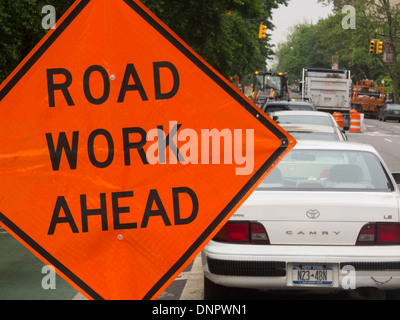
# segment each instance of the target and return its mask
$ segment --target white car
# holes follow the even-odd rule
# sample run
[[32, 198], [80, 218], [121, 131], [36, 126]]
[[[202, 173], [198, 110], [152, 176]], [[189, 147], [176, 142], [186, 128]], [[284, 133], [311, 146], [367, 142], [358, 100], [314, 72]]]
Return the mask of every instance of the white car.
[[269, 290], [307, 290], [317, 292], [335, 292], [345, 290], [354, 296], [368, 298], [382, 298], [389, 289], [392, 294], [398, 294], [400, 287], [400, 226], [399, 209], [400, 193], [394, 177], [373, 147], [347, 142], [313, 141], [298, 141], [296, 146], [276, 167], [250, 196], [227, 223], [202, 251], [205, 299], [226, 298], [230, 287]]
[[331, 114], [326, 112], [316, 111], [277, 111], [269, 113], [269, 116], [276, 122], [280, 125], [283, 124], [293, 124], [316, 125], [323, 125], [327, 126], [338, 127], [338, 125], [336, 121]]
[[297, 140], [315, 140], [338, 141], [346, 141], [348, 140], [346, 135], [339, 127], [322, 125], [298, 124], [281, 124], [280, 126]]

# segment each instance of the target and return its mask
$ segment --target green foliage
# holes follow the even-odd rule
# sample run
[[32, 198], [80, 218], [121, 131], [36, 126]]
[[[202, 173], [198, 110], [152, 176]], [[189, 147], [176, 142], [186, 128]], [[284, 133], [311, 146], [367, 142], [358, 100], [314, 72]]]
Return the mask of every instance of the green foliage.
[[[289, 0], [147, 0], [141, 1], [209, 63], [227, 78], [235, 74], [244, 75], [258, 69], [265, 69], [265, 62], [272, 54], [272, 49], [267, 39], [258, 39], [258, 27], [261, 21], [272, 30], [271, 11]], [[73, 4], [74, 0], [0, 0], [0, 83], [4, 80], [24, 57], [28, 54], [44, 35], [46, 31], [42, 29], [41, 23], [44, 16], [41, 12], [43, 5], [52, 5], [56, 8], [57, 20]]]
[[[400, 38], [399, 34], [400, 26], [400, 5], [398, 1], [390, 0], [352, 0], [351, 3], [356, 12], [357, 24], [356, 30], [353, 30], [352, 34], [351, 42], [348, 42], [348, 52], [350, 53], [347, 59], [348, 64], [356, 78], [364, 77], [370, 79], [382, 79], [386, 77], [391, 80], [389, 88], [392, 89], [395, 102], [400, 102], [399, 79], [399, 65], [398, 58], [400, 54]], [[368, 42], [375, 38], [384, 41], [389, 41], [390, 50], [394, 58], [392, 63], [386, 63], [381, 55], [369, 55], [367, 52]], [[321, 3], [333, 3], [336, 12], [341, 12], [344, 5], [349, 2], [345, 0], [317, 0]]]
[[270, 29], [274, 27], [270, 19], [272, 9], [277, 8], [279, 4], [286, 4], [286, 0], [204, 0], [200, 1], [192, 0], [143, 0], [143, 3], [186, 42], [190, 46], [208, 62], [221, 73], [227, 77], [237, 74], [241, 77], [258, 69], [265, 69], [265, 60], [273, 54], [267, 39], [258, 39], [258, 28], [261, 21], [267, 24]]
[[44, 36], [46, 32], [41, 26], [42, 20], [45, 15], [41, 13], [43, 5], [53, 5], [57, 10], [58, 18], [62, 15], [73, 2], [72, 0], [0, 0], [0, 83], [7, 77], [40, 40]]
[[[284, 70], [299, 78], [302, 68], [316, 67], [325, 68], [331, 68], [333, 56], [338, 56], [339, 69], [344, 69], [351, 70], [353, 79], [355, 81], [363, 79], [378, 79], [381, 75], [386, 74], [385, 70], [377, 57], [369, 54], [368, 51], [369, 42], [373, 37], [375, 31], [371, 25], [369, 17], [365, 15], [365, 11], [361, 10], [356, 10], [356, 29], [344, 29], [342, 26], [342, 21], [346, 14], [342, 14], [341, 11], [324, 19], [320, 19], [318, 23], [314, 25], [308, 24], [300, 24], [296, 26], [288, 37], [287, 42], [280, 44], [276, 55], [279, 61], [278, 64], [279, 70]], [[293, 74], [293, 67], [297, 67], [297, 74]]]
[[277, 68], [277, 70], [282, 70], [287, 72], [291, 79], [300, 78], [303, 67], [324, 67], [323, 59], [319, 56], [318, 41], [316, 37], [316, 27], [309, 24], [300, 24], [293, 27], [293, 31], [288, 37], [287, 43], [278, 44], [278, 48], [276, 55], [279, 61]]

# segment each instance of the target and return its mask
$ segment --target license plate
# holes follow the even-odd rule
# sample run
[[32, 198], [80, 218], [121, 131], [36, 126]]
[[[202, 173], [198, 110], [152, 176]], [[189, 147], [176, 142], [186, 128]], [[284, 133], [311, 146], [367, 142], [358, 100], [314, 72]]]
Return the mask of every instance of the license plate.
[[333, 265], [314, 265], [294, 264], [292, 268], [292, 272], [293, 284], [300, 285], [326, 285], [328, 286], [333, 284]]

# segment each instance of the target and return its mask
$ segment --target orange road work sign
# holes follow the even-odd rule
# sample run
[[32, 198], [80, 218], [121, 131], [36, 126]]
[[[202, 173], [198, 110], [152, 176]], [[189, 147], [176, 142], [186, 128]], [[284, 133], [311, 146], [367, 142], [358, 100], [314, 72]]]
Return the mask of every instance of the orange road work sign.
[[48, 265], [54, 266], [59, 274], [87, 297], [94, 299], [155, 299], [194, 258], [268, 173], [295, 145], [296, 141], [263, 113], [185, 44], [165, 25], [136, 0], [78, 0], [0, 87], [0, 132], [1, 146], [0, 215], [1, 225]]

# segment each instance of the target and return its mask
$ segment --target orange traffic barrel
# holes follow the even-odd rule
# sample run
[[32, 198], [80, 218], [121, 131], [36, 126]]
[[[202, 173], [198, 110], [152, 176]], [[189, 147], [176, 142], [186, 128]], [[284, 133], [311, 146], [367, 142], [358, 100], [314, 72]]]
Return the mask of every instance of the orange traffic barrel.
[[343, 129], [343, 115], [339, 112], [335, 112], [333, 115], [333, 116], [337, 123], [340, 128]]
[[356, 133], [360, 133], [361, 131], [361, 114], [357, 112], [351, 112], [350, 115], [350, 132]]

